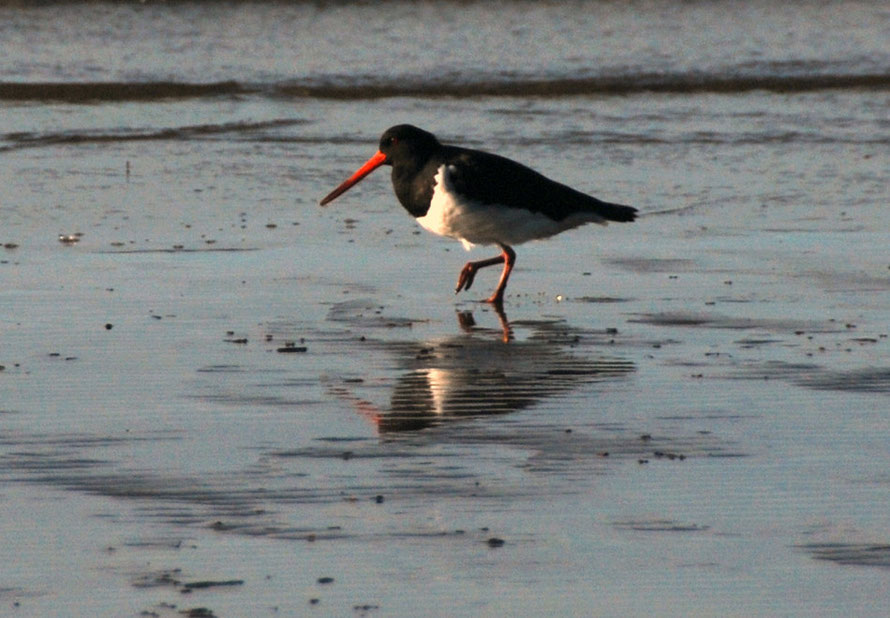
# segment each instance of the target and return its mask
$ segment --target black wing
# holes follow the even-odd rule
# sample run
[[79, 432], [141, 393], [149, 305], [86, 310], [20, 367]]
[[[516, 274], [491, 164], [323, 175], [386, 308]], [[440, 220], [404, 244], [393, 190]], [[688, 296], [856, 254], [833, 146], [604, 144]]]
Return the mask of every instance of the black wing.
[[621, 222], [634, 221], [637, 210], [632, 207], [605, 202], [550, 179], [530, 168], [504, 157], [485, 152], [445, 146], [445, 163], [453, 168], [450, 175], [455, 190], [473, 200], [486, 204], [497, 204], [539, 212], [557, 221], [580, 212], [591, 212], [607, 220]]

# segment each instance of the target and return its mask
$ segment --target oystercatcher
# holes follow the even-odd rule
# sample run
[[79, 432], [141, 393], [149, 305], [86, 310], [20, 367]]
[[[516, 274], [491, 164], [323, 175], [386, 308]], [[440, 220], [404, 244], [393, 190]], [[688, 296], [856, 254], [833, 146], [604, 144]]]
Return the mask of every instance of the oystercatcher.
[[498, 245], [502, 254], [489, 259], [467, 262], [459, 274], [455, 293], [470, 289], [477, 271], [483, 267], [504, 263], [499, 285], [486, 302], [502, 307], [505, 289], [517, 255], [511, 246], [537, 239], [542, 239], [587, 223], [628, 222], [635, 220], [637, 210], [633, 207], [605, 202], [549, 179], [524, 165], [495, 154], [442, 144], [433, 134], [411, 125], [403, 124], [388, 128], [381, 137], [378, 152], [319, 203], [325, 206], [383, 164], [392, 166], [392, 180], [397, 199], [422, 227], [436, 234], [459, 239], [468, 250], [474, 245]]

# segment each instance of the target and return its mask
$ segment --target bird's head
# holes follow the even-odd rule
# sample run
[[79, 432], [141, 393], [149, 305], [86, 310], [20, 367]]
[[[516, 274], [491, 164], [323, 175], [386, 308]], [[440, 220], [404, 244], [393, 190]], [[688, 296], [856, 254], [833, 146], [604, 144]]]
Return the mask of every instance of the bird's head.
[[403, 124], [391, 127], [384, 132], [380, 139], [378, 151], [363, 165], [339, 186], [321, 200], [320, 205], [324, 206], [338, 197], [382, 165], [396, 165], [413, 163], [418, 166], [427, 160], [427, 156], [441, 145], [434, 135], [412, 125]]

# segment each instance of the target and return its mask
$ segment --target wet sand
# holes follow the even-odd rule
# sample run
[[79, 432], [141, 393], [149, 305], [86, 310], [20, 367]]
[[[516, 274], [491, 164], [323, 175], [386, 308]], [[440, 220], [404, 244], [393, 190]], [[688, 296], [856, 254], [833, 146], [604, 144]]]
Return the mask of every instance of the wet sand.
[[[653, 94], [644, 89], [634, 96], [472, 97], [294, 100], [240, 93], [198, 100], [115, 100], [99, 105], [9, 103], [0, 182], [6, 189], [0, 232], [0, 515], [6, 558], [0, 562], [0, 613], [19, 615], [415, 616], [592, 615], [883, 615], [890, 604], [890, 454], [890, 342], [886, 94], [884, 90]], [[482, 271], [470, 293], [451, 293], [463, 262], [489, 255], [423, 233], [396, 203], [381, 171], [325, 210], [316, 202], [371, 154], [382, 129], [404, 120], [523, 161], [566, 183], [642, 210], [637, 223], [577, 229], [548, 242], [519, 247], [503, 316], [475, 300], [489, 295], [498, 273]]]
[[[312, 203], [327, 185], [318, 179], [302, 192], [299, 211], [277, 196], [241, 209], [179, 179], [170, 191], [181, 203], [180, 217], [163, 217], [156, 178], [137, 165], [127, 178], [121, 165], [87, 160], [70, 200], [43, 211], [23, 208], [3, 233], [2, 274], [2, 514], [6, 550], [0, 594], [3, 611], [19, 615], [385, 615], [878, 614], [887, 604], [888, 551], [888, 268], [885, 203], [816, 214], [804, 200], [775, 214], [768, 207], [649, 209], [636, 224], [576, 230], [546, 244], [522, 246], [503, 316], [472, 299], [486, 295], [497, 273], [481, 273], [472, 293], [453, 298], [450, 286], [467, 255], [456, 245], [420, 234], [392, 202], [385, 177], [340, 208], [316, 209]], [[67, 179], [79, 163], [61, 158]], [[76, 243], [55, 238], [79, 233]]]

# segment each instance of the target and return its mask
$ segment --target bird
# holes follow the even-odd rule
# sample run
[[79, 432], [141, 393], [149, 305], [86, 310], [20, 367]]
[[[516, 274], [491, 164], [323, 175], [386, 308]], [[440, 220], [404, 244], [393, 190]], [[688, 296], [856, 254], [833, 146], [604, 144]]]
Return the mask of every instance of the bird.
[[495, 290], [485, 302], [502, 308], [507, 283], [516, 261], [514, 246], [533, 240], [543, 239], [587, 223], [630, 222], [636, 219], [637, 209], [630, 206], [606, 202], [553, 180], [522, 164], [497, 154], [441, 143], [434, 134], [409, 124], [400, 124], [387, 129], [380, 138], [378, 150], [368, 161], [320, 201], [320, 205], [326, 206], [382, 165], [392, 166], [391, 179], [397, 199], [422, 227], [435, 234], [460, 240], [467, 250], [476, 245], [496, 245], [502, 252], [493, 258], [467, 262], [459, 273], [455, 293], [470, 289], [479, 269], [503, 263], [502, 274]]

